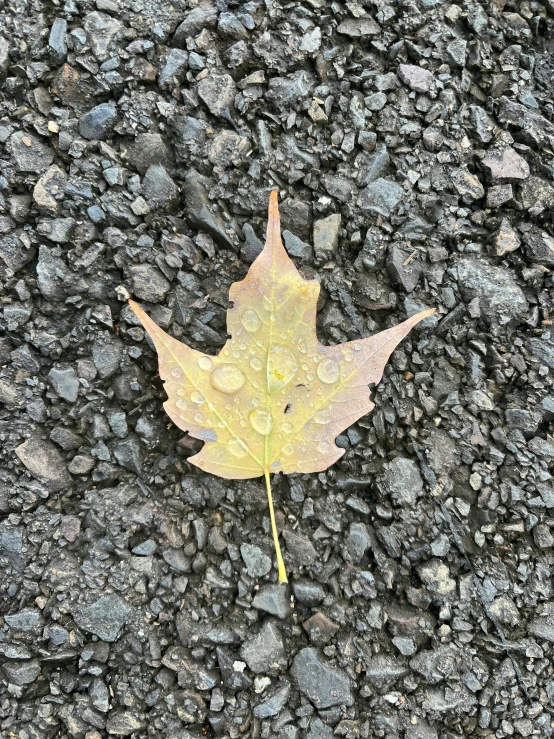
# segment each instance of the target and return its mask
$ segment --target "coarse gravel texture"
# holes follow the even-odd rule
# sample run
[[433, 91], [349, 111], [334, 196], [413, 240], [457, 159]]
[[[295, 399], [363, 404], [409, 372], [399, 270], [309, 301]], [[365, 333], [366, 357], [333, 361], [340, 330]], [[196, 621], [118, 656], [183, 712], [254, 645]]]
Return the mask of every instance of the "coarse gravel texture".
[[[14, 0], [0, 10], [0, 442], [0, 729], [2, 739], [98, 739], [110, 737], [309, 739], [455, 739], [463, 737], [551, 737], [554, 713], [553, 479], [554, 267], [554, 33], [554, 0], [391, 0], [228, 3], [224, 0], [68, 0], [58, 3]], [[438, 310], [396, 350], [375, 393], [376, 409], [338, 438], [346, 455], [327, 473], [275, 479], [275, 498], [291, 590], [278, 586], [263, 481], [226, 481], [202, 473], [186, 461], [199, 447], [166, 418], [155, 353], [125, 301], [134, 296], [164, 329], [202, 351], [216, 353], [224, 342], [228, 288], [243, 276], [262, 245], [269, 191], [279, 187], [285, 245], [304, 275], [322, 282], [318, 329], [321, 340], [333, 344], [377, 332], [426, 307]]]

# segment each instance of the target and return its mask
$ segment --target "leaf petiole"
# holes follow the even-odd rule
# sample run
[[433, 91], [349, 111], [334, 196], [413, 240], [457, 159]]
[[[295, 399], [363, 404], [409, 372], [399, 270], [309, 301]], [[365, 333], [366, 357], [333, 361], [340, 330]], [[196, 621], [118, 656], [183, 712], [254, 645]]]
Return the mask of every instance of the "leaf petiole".
[[271, 523], [273, 537], [278, 567], [278, 582], [286, 584], [288, 581], [285, 567], [280, 548], [273, 504], [269, 473], [266, 469], [264, 473], [266, 484], [268, 501]]

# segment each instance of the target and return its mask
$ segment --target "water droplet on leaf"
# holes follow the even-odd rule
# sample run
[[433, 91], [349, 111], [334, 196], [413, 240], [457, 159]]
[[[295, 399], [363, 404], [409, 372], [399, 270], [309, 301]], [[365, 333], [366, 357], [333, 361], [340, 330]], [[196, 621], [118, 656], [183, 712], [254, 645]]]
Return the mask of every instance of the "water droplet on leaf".
[[201, 404], [205, 401], [204, 397], [201, 393], [197, 391], [193, 391], [190, 396], [191, 401], [196, 404], [200, 405]]
[[171, 371], [171, 376], [175, 378], [182, 376], [183, 372], [181, 368], [179, 367], [174, 367]]
[[249, 448], [247, 442], [242, 439], [238, 438], [232, 438], [228, 443], [229, 450], [234, 456], [239, 457], [243, 457], [248, 454]]
[[318, 444], [317, 449], [321, 454], [326, 454], [329, 452], [330, 448], [330, 444], [326, 441], [322, 441]]
[[335, 383], [340, 378], [340, 369], [338, 364], [333, 359], [327, 358], [320, 363], [317, 368], [317, 374], [319, 379], [323, 382], [327, 384]]
[[270, 434], [273, 427], [273, 419], [270, 413], [263, 409], [256, 409], [249, 414], [250, 422], [254, 430], [263, 435], [266, 436]]
[[290, 422], [286, 422], [282, 424], [281, 429], [281, 430], [287, 434], [291, 434], [293, 430], [293, 426]]
[[198, 363], [199, 367], [203, 370], [207, 370], [211, 369], [213, 364], [211, 359], [207, 356], [203, 356], [198, 359]]
[[251, 310], [245, 310], [241, 317], [241, 321], [244, 327], [249, 333], [253, 333], [257, 331], [261, 326], [261, 321], [259, 317], [255, 311]]
[[331, 407], [326, 407], [328, 408], [323, 408], [315, 412], [311, 420], [315, 423], [324, 425], [328, 423], [331, 419]]
[[188, 404], [187, 403], [184, 399], [178, 399], [176, 402], [176, 407], [180, 409], [186, 409]]
[[294, 446], [289, 443], [284, 446], [282, 450], [283, 454], [287, 455], [291, 455], [294, 451]]
[[194, 419], [197, 423], [201, 423], [204, 419], [204, 415], [201, 413], [199, 412], [194, 415]]
[[254, 357], [250, 360], [250, 364], [252, 368], [256, 370], [260, 370], [262, 368], [263, 364], [263, 363], [260, 358], [256, 357]]
[[298, 364], [295, 355], [289, 350], [282, 346], [273, 346], [270, 351], [268, 357], [268, 388], [270, 393], [276, 392], [289, 383], [294, 376], [298, 368]]
[[245, 376], [239, 368], [233, 364], [222, 364], [213, 371], [210, 378], [211, 385], [217, 390], [230, 395], [234, 395], [240, 391], [246, 380]]

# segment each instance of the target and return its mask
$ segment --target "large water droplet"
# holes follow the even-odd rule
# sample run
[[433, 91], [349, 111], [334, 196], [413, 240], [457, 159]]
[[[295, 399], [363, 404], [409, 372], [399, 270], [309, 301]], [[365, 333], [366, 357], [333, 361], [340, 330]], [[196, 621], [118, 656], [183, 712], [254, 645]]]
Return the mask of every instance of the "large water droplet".
[[239, 368], [233, 364], [222, 364], [213, 371], [210, 377], [210, 382], [213, 387], [218, 390], [229, 395], [234, 395], [240, 391], [246, 380], [245, 376]]
[[177, 378], [181, 376], [182, 376], [183, 372], [181, 368], [179, 367], [175, 367], [171, 369], [171, 373], [170, 373], [172, 377]]
[[283, 454], [287, 455], [291, 455], [294, 451], [294, 446], [289, 443], [284, 446], [282, 450]]
[[289, 434], [293, 432], [293, 425], [289, 422], [284, 422], [281, 427], [281, 429], [284, 433]]
[[317, 367], [317, 375], [321, 381], [327, 384], [331, 384], [337, 381], [340, 376], [340, 366], [332, 359], [326, 357]]
[[250, 360], [250, 364], [252, 368], [256, 370], [260, 370], [262, 368], [263, 364], [262, 360], [258, 357], [254, 357]]
[[176, 402], [176, 407], [182, 410], [187, 408], [187, 401], [183, 399], [178, 399]]
[[255, 311], [251, 310], [245, 310], [241, 317], [241, 321], [244, 327], [249, 333], [253, 333], [257, 331], [262, 326], [261, 321], [259, 317]]
[[239, 457], [243, 457], [248, 454], [249, 448], [247, 442], [242, 439], [238, 438], [232, 438], [228, 443], [229, 450], [234, 456]]
[[198, 359], [198, 363], [199, 367], [203, 370], [207, 370], [211, 369], [213, 364], [211, 359], [207, 356], [203, 356]]
[[288, 349], [282, 346], [275, 346], [270, 349], [268, 360], [268, 388], [270, 393], [276, 392], [289, 383], [294, 376], [298, 368], [298, 364], [295, 355]]
[[331, 408], [327, 407], [328, 408], [323, 408], [315, 412], [311, 420], [315, 423], [324, 425], [328, 423], [331, 419]]
[[196, 404], [200, 405], [201, 404], [205, 401], [204, 397], [201, 393], [197, 391], [193, 391], [190, 396], [191, 401]]
[[317, 448], [318, 452], [322, 454], [327, 454], [330, 450], [331, 446], [330, 445], [327, 441], [322, 441], [318, 444]]
[[250, 422], [255, 431], [265, 436], [269, 435], [273, 427], [273, 419], [270, 413], [263, 409], [256, 409], [249, 414]]

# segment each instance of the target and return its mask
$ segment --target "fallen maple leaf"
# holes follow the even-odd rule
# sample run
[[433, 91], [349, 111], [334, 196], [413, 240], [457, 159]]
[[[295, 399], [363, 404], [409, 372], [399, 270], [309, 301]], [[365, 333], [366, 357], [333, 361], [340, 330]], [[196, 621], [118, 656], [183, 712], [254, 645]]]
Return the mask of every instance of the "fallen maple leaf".
[[389, 355], [415, 324], [433, 313], [434, 309], [424, 311], [396, 326], [371, 337], [333, 346], [324, 346], [318, 342], [316, 334], [316, 307], [320, 286], [316, 280], [307, 281], [302, 278], [281, 243], [277, 193], [275, 189], [270, 197], [267, 237], [264, 249], [251, 266], [244, 280], [231, 285], [229, 297], [234, 306], [227, 311], [227, 327], [230, 338], [217, 356], [209, 356], [184, 345], [160, 329], [135, 302], [128, 302], [155, 344], [159, 359], [159, 372], [169, 396], [163, 407], [177, 426], [205, 443], [201, 450], [187, 460], [208, 472], [231, 480], [265, 476], [272, 529], [277, 558], [279, 582], [288, 582], [280, 550], [271, 494], [270, 473], [309, 473], [325, 470], [342, 456], [345, 450], [336, 446], [335, 439], [345, 429], [372, 409], [368, 384], [379, 382]]

